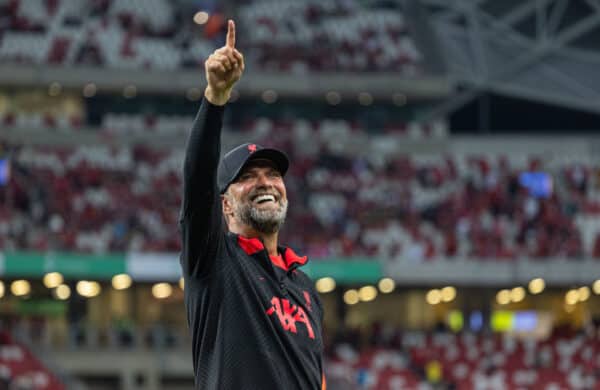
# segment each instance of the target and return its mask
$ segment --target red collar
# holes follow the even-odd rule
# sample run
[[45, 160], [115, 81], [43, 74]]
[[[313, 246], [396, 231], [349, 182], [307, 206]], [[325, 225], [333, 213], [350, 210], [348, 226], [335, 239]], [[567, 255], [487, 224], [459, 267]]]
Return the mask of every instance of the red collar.
[[[269, 256], [274, 265], [279, 267], [287, 271], [291, 267], [295, 264], [299, 266], [303, 265], [308, 261], [307, 256], [299, 256], [290, 248], [281, 248], [283, 253], [283, 264]], [[260, 251], [266, 250], [263, 244], [258, 238], [248, 238], [238, 235], [238, 243], [247, 255], [252, 255]]]

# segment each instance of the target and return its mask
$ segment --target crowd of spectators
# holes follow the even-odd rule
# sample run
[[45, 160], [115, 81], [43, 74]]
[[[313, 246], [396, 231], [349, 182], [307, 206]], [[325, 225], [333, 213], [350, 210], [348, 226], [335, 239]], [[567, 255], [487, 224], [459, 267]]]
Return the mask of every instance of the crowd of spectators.
[[[217, 3], [199, 20], [205, 23], [200, 27], [193, 22], [194, 13], [200, 10], [183, 3], [175, 3], [165, 0], [84, 0], [5, 0], [0, 2], [0, 60], [21, 63], [100, 66], [113, 68], [175, 70], [188, 67], [198, 68], [212, 51], [222, 45], [225, 18]], [[308, 71], [391, 71], [414, 77], [420, 73], [422, 57], [408, 31], [400, 5], [395, 2], [364, 2], [356, 0], [320, 2], [315, 0], [273, 1], [258, 0], [245, 2], [237, 8], [239, 24], [239, 44], [247, 59], [256, 69], [304, 73]]]
[[596, 326], [591, 325], [583, 331], [576, 332], [569, 328], [557, 327], [548, 339], [539, 340], [521, 338], [508, 334], [482, 332], [478, 333], [465, 332], [453, 333], [446, 331], [403, 331], [394, 327], [376, 324], [367, 332], [347, 331], [331, 344], [328, 352], [329, 360], [327, 369], [328, 379], [332, 387], [355, 390], [438, 389], [483, 389], [490, 390], [513, 389], [538, 389], [547, 390], [572, 389], [595, 389], [600, 378], [600, 360], [597, 355], [600, 345], [600, 335]]
[[[594, 218], [600, 209], [596, 194], [597, 167], [578, 156], [547, 160], [531, 155], [456, 154], [442, 155], [401, 154], [395, 151], [394, 135], [368, 136], [343, 121], [323, 121], [315, 124], [300, 120], [283, 124], [260, 120], [248, 125], [241, 138], [287, 150], [292, 162], [286, 181], [291, 205], [281, 240], [314, 258], [364, 256], [408, 262], [419, 262], [442, 258], [472, 258], [508, 261], [520, 258], [600, 258], [600, 228]], [[0, 188], [0, 246], [6, 250], [60, 250], [97, 253], [130, 251], [179, 252], [178, 214], [181, 197], [181, 167], [184, 151], [180, 148], [155, 148], [142, 145], [127, 146], [110, 144], [103, 145], [68, 147], [3, 145], [4, 155], [10, 155], [12, 168], [9, 182]], [[518, 180], [522, 171], [546, 171], [553, 177], [553, 191], [548, 197], [533, 196]]]

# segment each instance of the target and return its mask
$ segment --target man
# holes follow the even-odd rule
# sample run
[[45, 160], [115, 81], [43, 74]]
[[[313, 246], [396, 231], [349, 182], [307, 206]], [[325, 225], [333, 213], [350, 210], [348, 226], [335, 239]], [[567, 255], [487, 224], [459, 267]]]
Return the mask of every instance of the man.
[[181, 263], [185, 280], [185, 301], [193, 342], [193, 361], [197, 388], [205, 390], [268, 390], [272, 389], [305, 390], [325, 388], [322, 363], [322, 305], [310, 279], [297, 268], [306, 263], [308, 258], [297, 256], [291, 249], [278, 245], [278, 232], [285, 219], [288, 201], [283, 177], [289, 167], [285, 153], [253, 144], [241, 145], [225, 154], [219, 165], [222, 116], [233, 86], [240, 78], [244, 69], [244, 59], [235, 46], [235, 25], [230, 19], [225, 46], [215, 51], [205, 62], [207, 85], [202, 103], [187, 144], [184, 166], [184, 188], [181, 222], [183, 248]]

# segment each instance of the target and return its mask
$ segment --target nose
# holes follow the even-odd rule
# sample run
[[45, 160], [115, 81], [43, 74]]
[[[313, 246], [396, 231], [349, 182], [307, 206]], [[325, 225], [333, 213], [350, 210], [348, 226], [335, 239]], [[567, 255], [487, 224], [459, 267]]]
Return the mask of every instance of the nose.
[[261, 187], [266, 186], [271, 186], [271, 179], [267, 174], [263, 173], [262, 173], [257, 176], [257, 186]]

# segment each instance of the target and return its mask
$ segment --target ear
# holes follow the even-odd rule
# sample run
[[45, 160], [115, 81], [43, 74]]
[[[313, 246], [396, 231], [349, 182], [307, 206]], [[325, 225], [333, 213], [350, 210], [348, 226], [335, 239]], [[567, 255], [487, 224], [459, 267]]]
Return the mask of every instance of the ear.
[[233, 210], [232, 203], [228, 194], [226, 193], [221, 195], [222, 207], [223, 214], [226, 216], [232, 214]]

